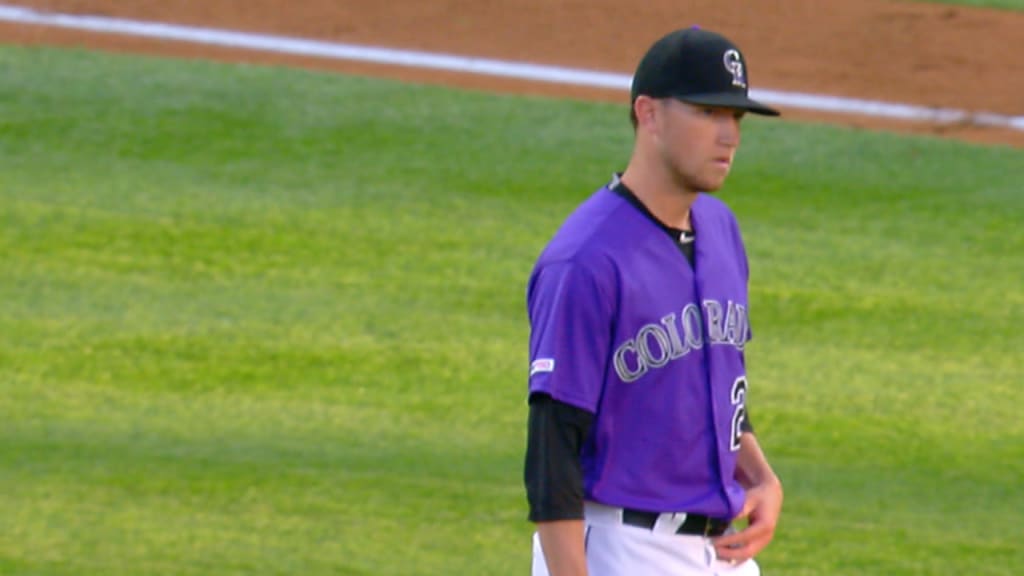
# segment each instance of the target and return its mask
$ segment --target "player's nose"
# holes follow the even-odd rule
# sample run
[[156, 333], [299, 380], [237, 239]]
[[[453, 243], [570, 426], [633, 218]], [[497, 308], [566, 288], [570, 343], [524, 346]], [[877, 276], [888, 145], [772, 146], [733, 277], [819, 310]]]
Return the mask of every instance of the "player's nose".
[[740, 138], [740, 119], [731, 115], [723, 118], [719, 125], [719, 141], [724, 145], [732, 147], [738, 146]]

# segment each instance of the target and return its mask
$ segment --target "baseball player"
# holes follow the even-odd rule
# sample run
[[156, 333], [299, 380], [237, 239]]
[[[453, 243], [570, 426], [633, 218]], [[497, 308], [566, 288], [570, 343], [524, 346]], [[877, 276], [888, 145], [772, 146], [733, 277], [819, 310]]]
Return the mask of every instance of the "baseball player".
[[529, 421], [524, 476], [531, 520], [535, 522], [533, 574], [557, 576], [642, 576], [757, 575], [760, 569], [752, 558], [772, 540], [784, 500], [780, 483], [757, 443], [746, 411], [748, 383], [743, 350], [751, 335], [748, 312], [748, 263], [736, 219], [724, 203], [707, 193], [720, 189], [730, 170], [740, 139], [740, 120], [746, 112], [775, 116], [778, 112], [748, 97], [747, 62], [736, 45], [716, 32], [695, 28], [673, 31], [653, 44], [636, 68], [631, 93], [635, 143], [627, 168], [598, 190], [569, 216], [539, 257], [528, 283], [527, 305], [530, 323]]

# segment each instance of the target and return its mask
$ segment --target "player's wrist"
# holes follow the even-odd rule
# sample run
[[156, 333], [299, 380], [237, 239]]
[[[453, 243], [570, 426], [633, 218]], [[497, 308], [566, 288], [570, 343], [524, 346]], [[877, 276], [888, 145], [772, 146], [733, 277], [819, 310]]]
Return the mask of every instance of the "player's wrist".
[[780, 479], [769, 469], [768, 474], [756, 485], [763, 488], [781, 492], [782, 490], [782, 484]]

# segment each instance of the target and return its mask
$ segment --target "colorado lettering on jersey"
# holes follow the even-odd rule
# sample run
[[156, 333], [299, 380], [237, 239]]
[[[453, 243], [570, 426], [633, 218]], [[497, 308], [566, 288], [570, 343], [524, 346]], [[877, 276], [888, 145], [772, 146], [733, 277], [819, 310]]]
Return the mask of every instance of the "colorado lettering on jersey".
[[652, 369], [660, 368], [675, 360], [703, 347], [704, 339], [701, 322], [705, 323], [711, 345], [728, 344], [742, 351], [748, 338], [749, 324], [746, 307], [730, 300], [723, 306], [721, 302], [714, 300], [704, 300], [702, 304], [704, 316], [696, 304], [687, 304], [678, 315], [673, 312], [662, 317], [659, 323], [644, 324], [634, 337], [620, 344], [615, 350], [613, 362], [616, 373], [623, 382], [634, 382]]
[[720, 302], [713, 300], [704, 300], [703, 303], [710, 341], [713, 345], [722, 344], [730, 344], [742, 351], [749, 336], [749, 323], [746, 309], [744, 305], [728, 301], [723, 320], [723, 307]]

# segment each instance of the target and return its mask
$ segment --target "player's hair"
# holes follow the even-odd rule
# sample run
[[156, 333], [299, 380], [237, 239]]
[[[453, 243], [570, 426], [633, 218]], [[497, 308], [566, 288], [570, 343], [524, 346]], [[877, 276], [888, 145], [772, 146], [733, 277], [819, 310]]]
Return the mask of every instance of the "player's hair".
[[631, 123], [635, 133], [638, 127], [638, 118], [635, 111], [635, 99], [630, 106], [630, 115], [629, 113]]

